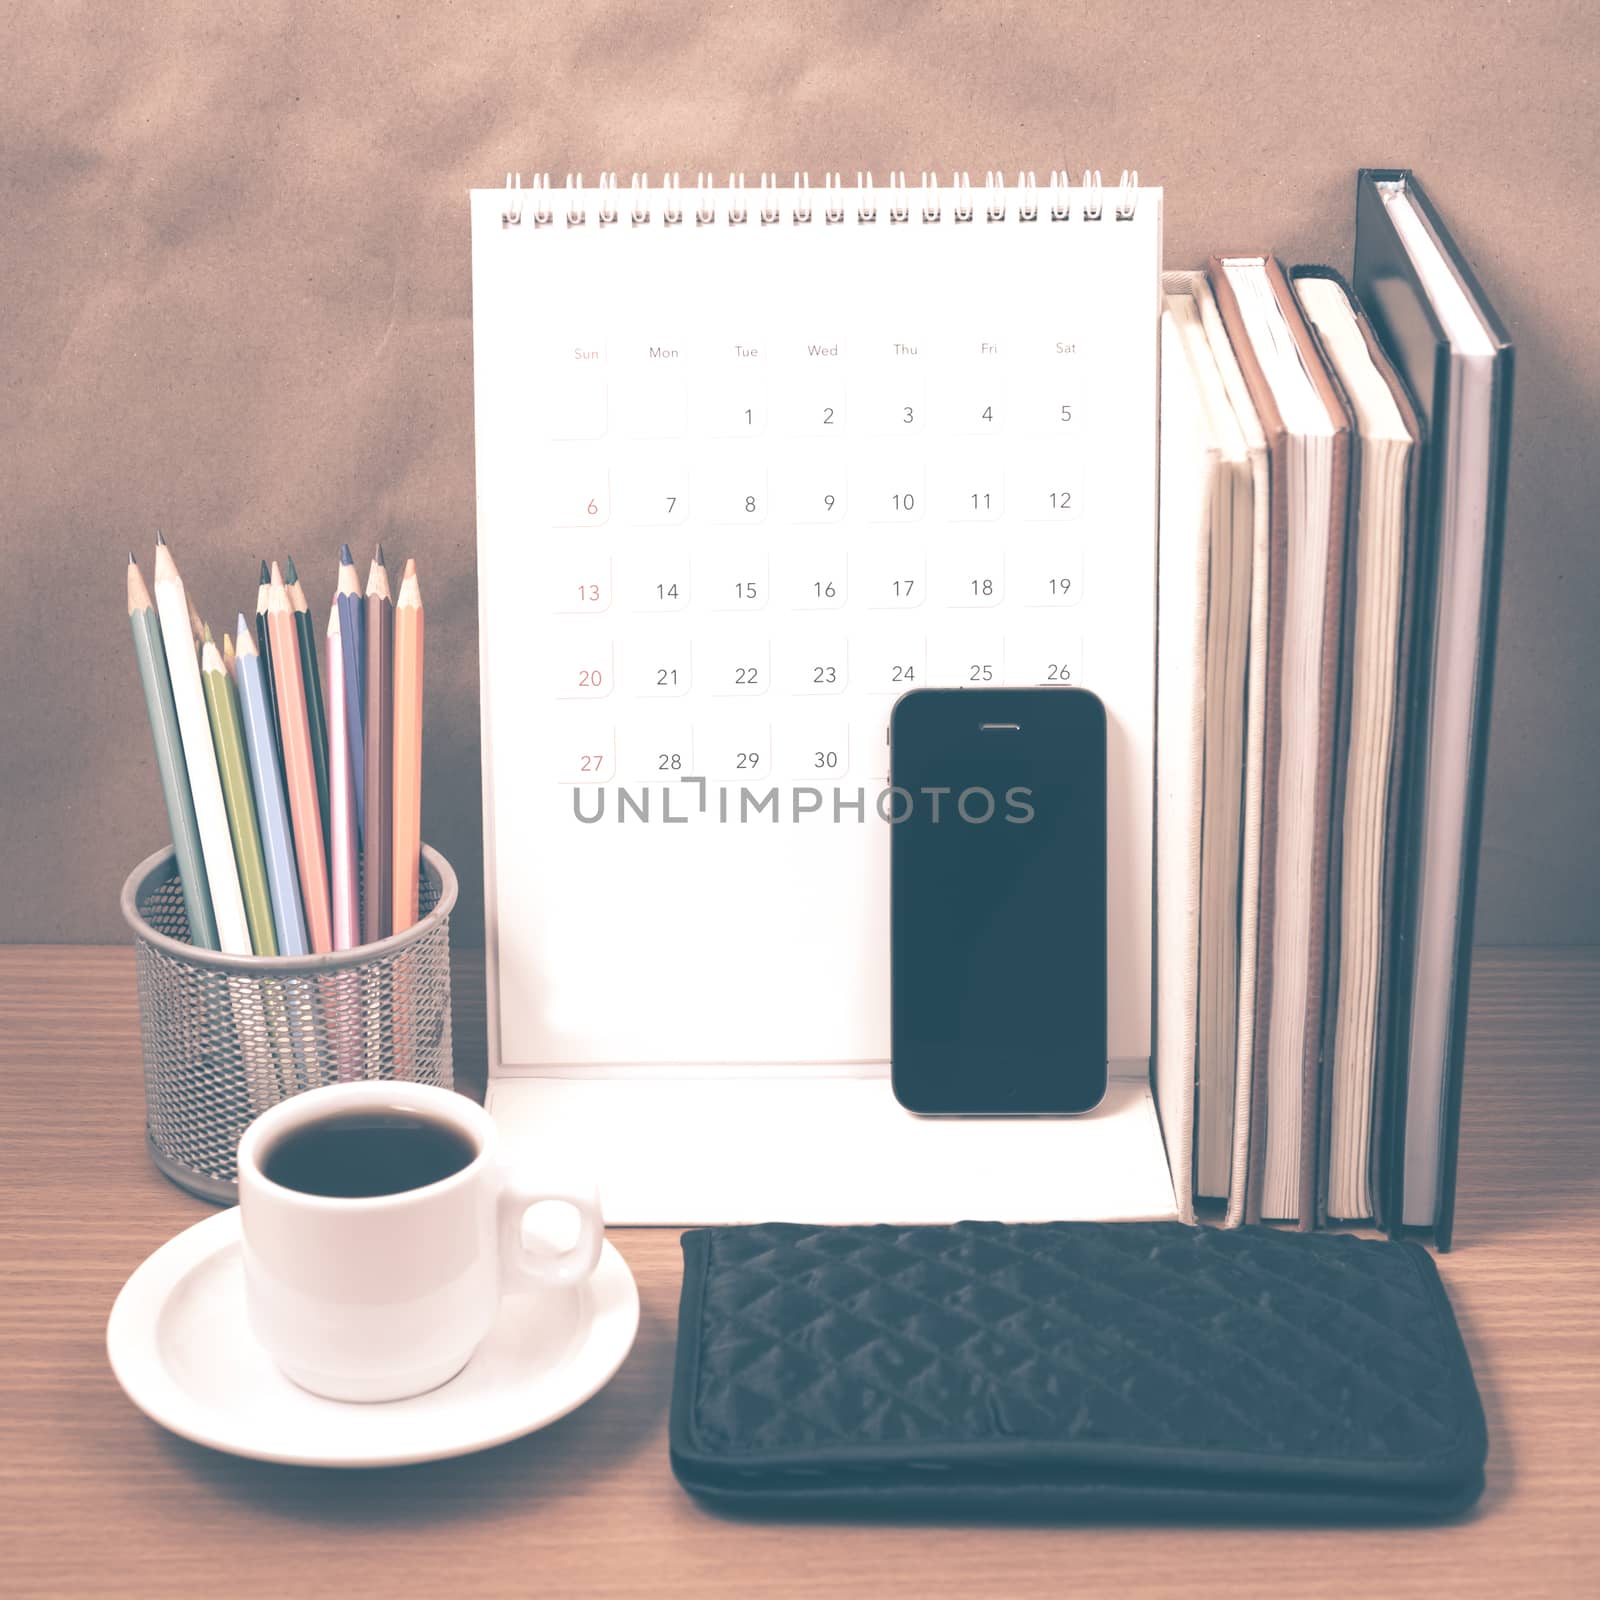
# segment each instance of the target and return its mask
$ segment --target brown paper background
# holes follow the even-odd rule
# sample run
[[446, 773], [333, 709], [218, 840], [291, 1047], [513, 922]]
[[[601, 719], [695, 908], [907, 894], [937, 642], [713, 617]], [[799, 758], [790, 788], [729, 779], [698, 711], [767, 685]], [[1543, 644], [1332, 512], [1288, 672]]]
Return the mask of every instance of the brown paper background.
[[220, 630], [252, 602], [259, 555], [295, 553], [321, 624], [340, 540], [420, 558], [429, 613], [425, 830], [462, 872], [458, 939], [482, 938], [467, 187], [502, 182], [506, 171], [761, 170], [858, 171], [1134, 166], [1166, 189], [1167, 265], [1252, 246], [1349, 270], [1355, 168], [1407, 164], [1418, 170], [1518, 343], [1516, 429], [1479, 924], [1485, 942], [1600, 942], [1600, 853], [1594, 845], [1600, 764], [1591, 640], [1599, 610], [1600, 320], [1595, 305], [1600, 10], [1579, 0], [1497, 4], [1034, 4], [827, 0], [806, 4], [319, 4], [98, 2], [7, 5], [0, 84], [0, 807], [6, 848], [0, 939], [121, 940], [117, 895], [127, 869], [165, 839], [165, 825], [124, 616], [124, 550], [147, 558], [162, 526], [206, 617]]

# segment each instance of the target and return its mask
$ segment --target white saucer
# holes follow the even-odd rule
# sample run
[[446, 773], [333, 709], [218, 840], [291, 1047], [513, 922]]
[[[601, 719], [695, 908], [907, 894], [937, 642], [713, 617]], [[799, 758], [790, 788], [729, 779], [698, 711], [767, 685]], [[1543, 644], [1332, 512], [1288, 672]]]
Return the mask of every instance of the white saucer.
[[595, 1274], [578, 1288], [507, 1296], [491, 1331], [461, 1374], [435, 1391], [406, 1400], [371, 1404], [344, 1403], [313, 1396], [284, 1377], [251, 1334], [245, 1312], [238, 1209], [208, 1217], [163, 1245], [134, 1272], [117, 1297], [107, 1325], [107, 1349], [114, 1374], [129, 1398], [152, 1419], [180, 1436], [225, 1452], [272, 1462], [332, 1467], [380, 1467], [434, 1460], [482, 1450], [544, 1427], [588, 1400], [615, 1374], [634, 1342], [640, 1317], [637, 1287], [625, 1261], [608, 1241]]

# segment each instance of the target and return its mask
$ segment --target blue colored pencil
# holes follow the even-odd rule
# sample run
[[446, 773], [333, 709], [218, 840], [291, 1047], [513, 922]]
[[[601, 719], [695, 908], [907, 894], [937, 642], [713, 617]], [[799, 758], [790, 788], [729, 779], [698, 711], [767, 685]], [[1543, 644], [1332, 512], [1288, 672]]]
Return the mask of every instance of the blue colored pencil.
[[345, 718], [355, 792], [355, 812], [359, 839], [364, 833], [365, 797], [365, 738], [364, 691], [366, 640], [365, 601], [348, 543], [340, 547], [340, 562], [336, 594], [344, 666]]
[[306, 955], [309, 947], [283, 777], [262, 662], [243, 614], [239, 615], [235, 662], [236, 680], [279, 951], [283, 955]]

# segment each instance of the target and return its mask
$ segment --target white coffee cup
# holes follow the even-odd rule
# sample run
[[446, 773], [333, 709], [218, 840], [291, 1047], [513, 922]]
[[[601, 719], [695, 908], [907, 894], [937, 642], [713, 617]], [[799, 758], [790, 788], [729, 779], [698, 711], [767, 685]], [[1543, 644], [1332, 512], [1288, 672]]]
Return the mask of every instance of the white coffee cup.
[[[237, 1166], [248, 1318], [257, 1338], [287, 1377], [312, 1393], [347, 1401], [384, 1401], [420, 1394], [445, 1383], [464, 1367], [493, 1324], [503, 1293], [579, 1284], [595, 1270], [604, 1238], [601, 1208], [594, 1190], [542, 1183], [504, 1163], [494, 1120], [472, 1100], [441, 1088], [401, 1082], [359, 1081], [312, 1089], [278, 1104], [253, 1121], [239, 1143]], [[354, 1198], [307, 1193], [271, 1180], [264, 1170], [281, 1141], [313, 1124], [350, 1115], [416, 1114], [457, 1131], [475, 1152], [463, 1167], [435, 1182], [393, 1193]], [[546, 1200], [567, 1203], [579, 1213], [578, 1241], [562, 1254], [537, 1255], [523, 1244], [522, 1225], [529, 1208]]]

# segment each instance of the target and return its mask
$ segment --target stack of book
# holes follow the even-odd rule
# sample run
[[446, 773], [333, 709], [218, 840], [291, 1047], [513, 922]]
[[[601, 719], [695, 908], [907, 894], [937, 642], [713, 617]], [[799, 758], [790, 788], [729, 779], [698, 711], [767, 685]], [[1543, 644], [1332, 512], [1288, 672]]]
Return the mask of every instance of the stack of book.
[[1353, 283], [1320, 266], [1284, 270], [1270, 254], [1228, 255], [1165, 279], [1157, 784], [1157, 1082], [1180, 1205], [1221, 1204], [1226, 1220], [1372, 1221], [1393, 1231], [1423, 1228], [1448, 1247], [1502, 532], [1513, 361], [1505, 332], [1412, 174], [1365, 170], [1359, 177]]

